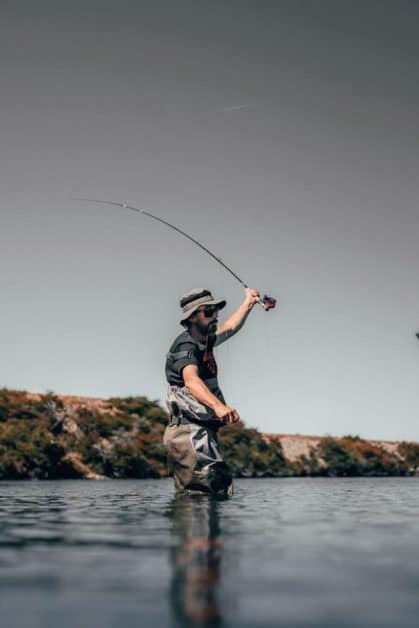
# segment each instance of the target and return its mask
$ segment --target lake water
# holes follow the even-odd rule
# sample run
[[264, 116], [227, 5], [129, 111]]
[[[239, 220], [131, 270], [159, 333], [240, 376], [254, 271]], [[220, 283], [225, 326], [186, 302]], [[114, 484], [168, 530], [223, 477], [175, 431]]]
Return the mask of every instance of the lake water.
[[0, 623], [2, 628], [113, 628], [183, 626], [263, 627], [268, 626], [316, 628], [375, 627], [417, 627], [419, 623], [419, 478], [308, 479], [237, 480], [234, 499], [217, 501], [199, 497], [173, 500], [172, 480], [106, 481], [0, 482]]

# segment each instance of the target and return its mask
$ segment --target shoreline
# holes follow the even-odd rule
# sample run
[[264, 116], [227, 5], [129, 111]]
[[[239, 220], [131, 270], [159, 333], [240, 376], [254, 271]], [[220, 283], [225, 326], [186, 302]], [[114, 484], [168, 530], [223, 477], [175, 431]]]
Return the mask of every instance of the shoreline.
[[[0, 480], [15, 479], [138, 479], [167, 477], [166, 458], [162, 442], [169, 415], [158, 403], [143, 396], [100, 398], [9, 390], [2, 387], [0, 391]], [[368, 440], [355, 435], [327, 436], [263, 433], [240, 422], [236, 425], [223, 428], [220, 432], [220, 445], [223, 457], [229, 465], [235, 477], [251, 478], [266, 477], [374, 477], [419, 476], [419, 443], [414, 441]]]

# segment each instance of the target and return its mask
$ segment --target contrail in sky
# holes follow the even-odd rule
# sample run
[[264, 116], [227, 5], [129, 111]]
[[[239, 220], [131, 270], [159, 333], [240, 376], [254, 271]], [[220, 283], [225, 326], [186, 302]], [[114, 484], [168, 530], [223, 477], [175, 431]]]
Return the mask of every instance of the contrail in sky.
[[228, 106], [216, 109], [217, 112], [226, 112], [239, 110], [251, 108], [256, 106], [253, 104], [242, 104], [238, 105]]

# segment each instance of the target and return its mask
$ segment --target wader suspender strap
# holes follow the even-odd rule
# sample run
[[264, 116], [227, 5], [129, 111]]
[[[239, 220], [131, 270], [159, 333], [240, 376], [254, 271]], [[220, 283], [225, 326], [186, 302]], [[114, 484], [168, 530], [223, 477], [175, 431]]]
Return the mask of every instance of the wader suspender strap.
[[192, 350], [188, 351], [184, 350], [185, 351], [171, 352], [167, 353], [167, 358], [173, 360], [178, 360], [184, 358], [189, 358], [193, 357], [194, 354]]

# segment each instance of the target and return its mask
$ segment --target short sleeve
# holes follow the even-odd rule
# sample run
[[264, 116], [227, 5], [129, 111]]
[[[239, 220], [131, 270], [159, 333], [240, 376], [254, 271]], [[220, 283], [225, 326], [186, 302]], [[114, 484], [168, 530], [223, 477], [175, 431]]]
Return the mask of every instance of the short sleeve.
[[[177, 350], [173, 357], [172, 365], [172, 369], [180, 376], [182, 375], [182, 371], [186, 366], [191, 365], [198, 365], [198, 355], [197, 348], [196, 344], [189, 342], [180, 344]], [[179, 357], [176, 356], [177, 353]]]

